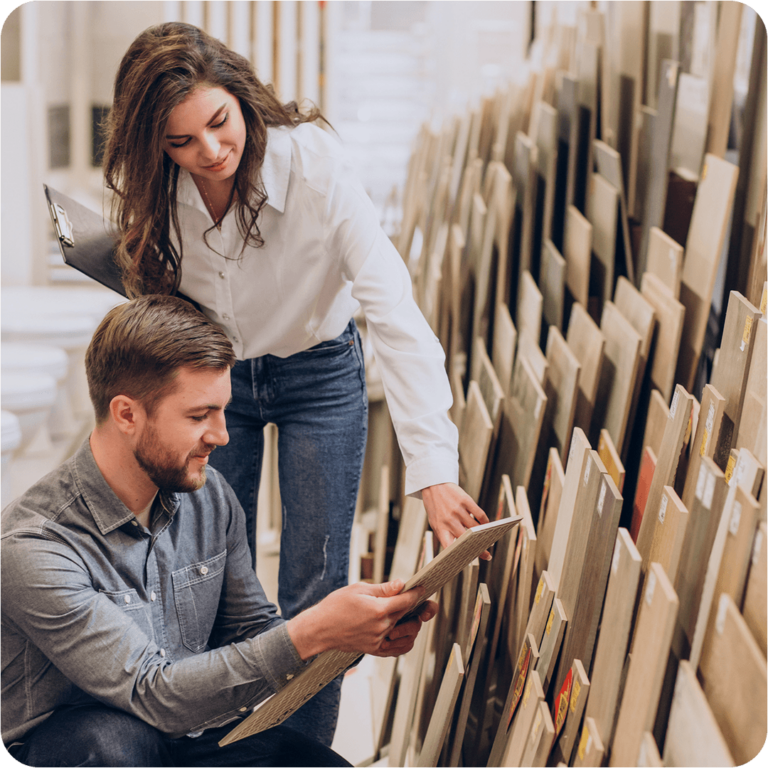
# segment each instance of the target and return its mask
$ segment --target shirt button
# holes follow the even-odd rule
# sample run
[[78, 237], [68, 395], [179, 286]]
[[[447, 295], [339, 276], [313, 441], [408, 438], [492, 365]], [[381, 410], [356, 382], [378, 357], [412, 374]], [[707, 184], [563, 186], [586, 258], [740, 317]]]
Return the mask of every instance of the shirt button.
[[160, 654], [163, 659], [166, 655], [166, 652], [164, 648], [161, 648], [160, 650]]
[[153, 601], [153, 603], [156, 599], [156, 593], [153, 591], [150, 596], [151, 601]]
[[125, 595], [124, 598], [124, 602], [127, 604], [131, 602], [131, 596], [129, 595]]
[[133, 520], [132, 523], [134, 526], [138, 526], [138, 522], [135, 520]]
[[239, 339], [235, 337], [234, 339], [233, 337], [233, 340], [235, 343], [239, 343]]
[[205, 575], [208, 573], [208, 569], [209, 570], [207, 566], [204, 566], [200, 568], [200, 571], [201, 575]]
[[224, 314], [222, 317], [225, 321], [229, 321], [230, 320], [230, 316], [228, 314]]
[[218, 275], [221, 279], [225, 279], [226, 275], [225, 274], [223, 271], [220, 271], [218, 274]]
[[287, 674], [286, 677], [287, 680], [289, 680], [293, 679], [294, 675], [292, 674]]
[[242, 707], [238, 710], [241, 712], [243, 712], [247, 711], [247, 707]]

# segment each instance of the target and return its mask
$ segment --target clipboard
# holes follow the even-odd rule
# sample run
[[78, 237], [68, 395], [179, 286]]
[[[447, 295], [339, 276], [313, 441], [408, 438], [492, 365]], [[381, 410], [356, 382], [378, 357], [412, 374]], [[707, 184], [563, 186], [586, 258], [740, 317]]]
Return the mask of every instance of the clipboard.
[[121, 273], [114, 257], [117, 235], [113, 225], [97, 213], [43, 183], [47, 205], [56, 237], [64, 262], [91, 278], [121, 295], [126, 296], [121, 277]]

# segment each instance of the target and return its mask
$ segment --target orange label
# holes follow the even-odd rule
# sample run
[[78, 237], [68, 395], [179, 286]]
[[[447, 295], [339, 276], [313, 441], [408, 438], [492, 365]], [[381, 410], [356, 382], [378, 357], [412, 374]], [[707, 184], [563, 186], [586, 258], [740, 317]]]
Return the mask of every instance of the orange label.
[[571, 688], [573, 673], [572, 668], [568, 673], [564, 681], [555, 703], [555, 713], [554, 720], [556, 736], [559, 734], [567, 716], [569, 701], [571, 694]]

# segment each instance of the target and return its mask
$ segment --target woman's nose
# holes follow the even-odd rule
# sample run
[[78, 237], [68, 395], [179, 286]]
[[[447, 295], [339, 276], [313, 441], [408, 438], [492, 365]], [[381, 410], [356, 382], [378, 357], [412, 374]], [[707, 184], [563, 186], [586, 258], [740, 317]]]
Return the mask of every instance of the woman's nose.
[[212, 133], [205, 133], [201, 141], [202, 154], [204, 158], [212, 163], [219, 159], [220, 143]]

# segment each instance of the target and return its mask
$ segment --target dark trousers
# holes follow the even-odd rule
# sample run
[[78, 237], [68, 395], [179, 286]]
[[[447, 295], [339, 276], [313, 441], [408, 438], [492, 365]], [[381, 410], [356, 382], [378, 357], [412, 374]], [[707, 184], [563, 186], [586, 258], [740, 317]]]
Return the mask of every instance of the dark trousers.
[[206, 730], [198, 737], [171, 738], [143, 721], [120, 710], [100, 705], [89, 705], [58, 710], [24, 738], [24, 745], [10, 748], [11, 755], [23, 764], [33, 766], [118, 766], [122, 767], [143, 766], [155, 768], [165, 766], [344, 766], [351, 765], [331, 749], [287, 726], [279, 726], [223, 747], [217, 743], [234, 727], [235, 723], [219, 728]]

